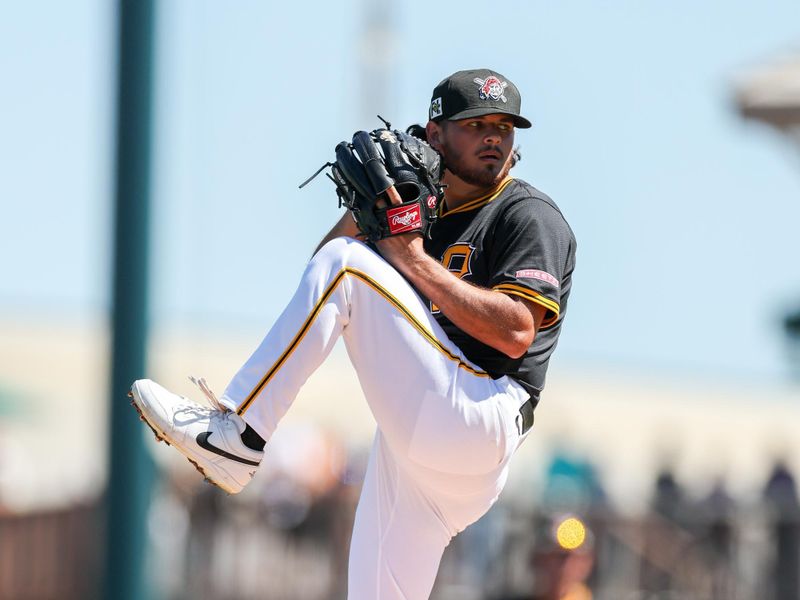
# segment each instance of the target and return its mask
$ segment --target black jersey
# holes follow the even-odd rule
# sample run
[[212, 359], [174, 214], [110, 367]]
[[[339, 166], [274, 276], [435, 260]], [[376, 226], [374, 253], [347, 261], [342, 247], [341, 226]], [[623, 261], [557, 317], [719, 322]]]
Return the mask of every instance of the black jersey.
[[482, 287], [521, 297], [545, 307], [547, 313], [532, 345], [522, 357], [514, 359], [468, 335], [457, 327], [432, 304], [430, 309], [449, 337], [464, 353], [466, 357], [496, 378], [506, 374], [519, 381], [529, 392], [536, 404], [544, 384], [548, 361], [556, 345], [565, 313], [575, 261], [576, 241], [573, 233], [556, 204], [546, 195], [524, 181], [508, 178], [497, 190], [449, 211], [445, 208], [433, 227], [431, 240], [425, 240], [425, 248], [428, 253], [461, 278]]

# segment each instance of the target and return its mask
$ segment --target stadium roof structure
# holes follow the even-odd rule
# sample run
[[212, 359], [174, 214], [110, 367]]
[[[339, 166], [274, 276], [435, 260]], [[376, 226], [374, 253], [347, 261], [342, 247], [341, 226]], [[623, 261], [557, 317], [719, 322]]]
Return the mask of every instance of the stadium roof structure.
[[800, 51], [776, 59], [743, 74], [735, 85], [737, 102], [741, 113], [744, 117], [761, 121], [799, 137], [800, 121]]

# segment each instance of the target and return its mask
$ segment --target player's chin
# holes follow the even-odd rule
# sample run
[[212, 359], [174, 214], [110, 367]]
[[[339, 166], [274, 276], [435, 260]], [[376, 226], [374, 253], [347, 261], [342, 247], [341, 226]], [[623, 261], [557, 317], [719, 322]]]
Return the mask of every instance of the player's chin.
[[468, 183], [476, 186], [487, 187], [494, 185], [500, 175], [497, 168], [493, 165], [483, 165], [469, 169], [463, 169], [456, 174], [463, 180]]
[[506, 163], [497, 163], [499, 164], [486, 165], [482, 178], [485, 186], [495, 186], [501, 183], [507, 176], [510, 170], [510, 166]]

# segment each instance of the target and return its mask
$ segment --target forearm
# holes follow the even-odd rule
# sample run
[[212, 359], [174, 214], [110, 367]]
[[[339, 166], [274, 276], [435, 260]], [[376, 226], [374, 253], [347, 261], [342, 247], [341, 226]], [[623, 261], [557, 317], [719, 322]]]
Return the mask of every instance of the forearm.
[[460, 279], [423, 252], [398, 253], [389, 251], [383, 254], [401, 273], [449, 319], [465, 333], [513, 358], [521, 356], [529, 347], [535, 335], [535, 324], [533, 316], [528, 308], [508, 295], [472, 285]]

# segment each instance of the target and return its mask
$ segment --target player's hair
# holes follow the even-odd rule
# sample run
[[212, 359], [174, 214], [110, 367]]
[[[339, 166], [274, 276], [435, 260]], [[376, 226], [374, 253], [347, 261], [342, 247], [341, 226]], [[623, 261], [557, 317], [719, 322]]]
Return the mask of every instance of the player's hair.
[[[427, 133], [425, 127], [419, 124], [412, 124], [406, 128], [406, 133], [424, 141], [427, 142]], [[522, 156], [518, 145], [512, 151], [511, 168], [517, 165], [522, 159]]]

